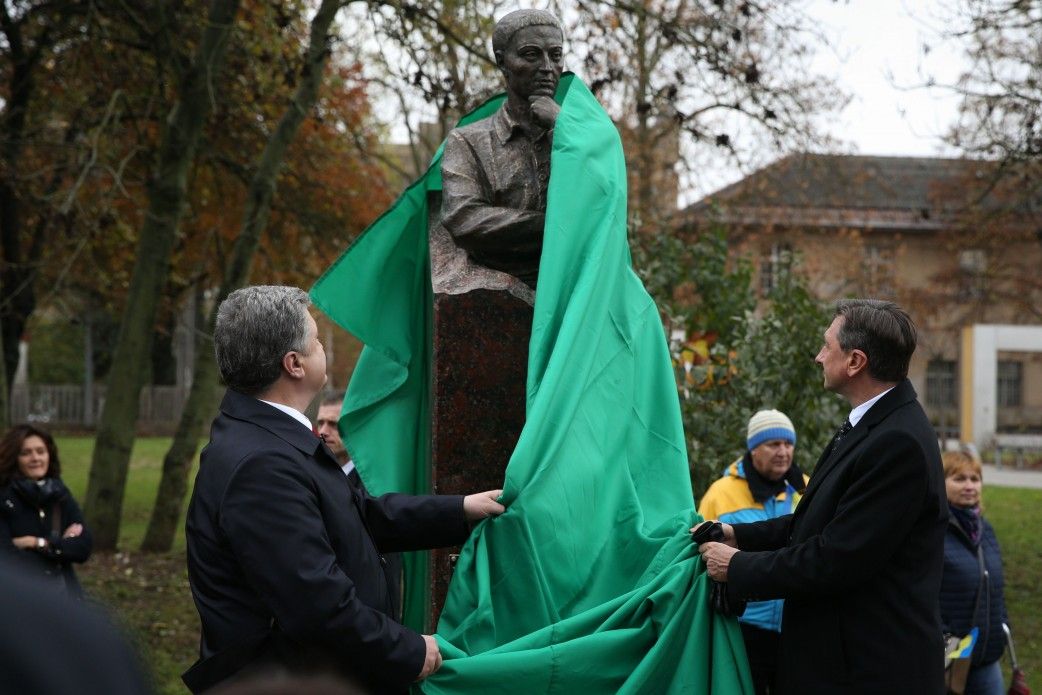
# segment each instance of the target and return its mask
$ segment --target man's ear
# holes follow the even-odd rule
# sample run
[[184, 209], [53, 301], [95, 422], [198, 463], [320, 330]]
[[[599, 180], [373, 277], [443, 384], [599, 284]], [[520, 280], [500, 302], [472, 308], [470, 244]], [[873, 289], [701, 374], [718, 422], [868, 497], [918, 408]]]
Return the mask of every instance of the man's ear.
[[282, 367], [289, 377], [295, 379], [300, 379], [304, 377], [305, 373], [303, 362], [299, 353], [295, 351], [289, 351], [283, 357], [281, 363]]
[[858, 349], [853, 349], [847, 356], [847, 376], [853, 378], [865, 370], [867, 373], [868, 363], [868, 359], [866, 354], [862, 351]]
[[502, 51], [498, 51], [494, 53], [495, 62], [498, 68], [502, 70], [504, 67], [504, 55]]

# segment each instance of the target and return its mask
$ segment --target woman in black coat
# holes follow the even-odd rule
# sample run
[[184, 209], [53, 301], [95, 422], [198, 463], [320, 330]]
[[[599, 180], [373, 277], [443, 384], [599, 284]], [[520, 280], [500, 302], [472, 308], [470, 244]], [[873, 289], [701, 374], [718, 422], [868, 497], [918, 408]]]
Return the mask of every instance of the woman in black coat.
[[13, 427], [0, 441], [0, 551], [8, 554], [56, 591], [75, 596], [83, 595], [71, 563], [85, 562], [91, 554], [92, 541], [79, 507], [60, 478], [60, 463], [54, 439], [46, 432], [27, 423]]
[[942, 456], [950, 515], [949, 523], [945, 538], [944, 561], [940, 598], [942, 624], [946, 633], [962, 637], [976, 627], [980, 630], [971, 655], [970, 669], [965, 688], [965, 695], [1003, 695], [1005, 691], [999, 661], [1006, 645], [1001, 623], [1008, 622], [1003, 593], [1003, 573], [1000, 550], [993, 529], [981, 512], [982, 468], [977, 459], [964, 452], [945, 452]]

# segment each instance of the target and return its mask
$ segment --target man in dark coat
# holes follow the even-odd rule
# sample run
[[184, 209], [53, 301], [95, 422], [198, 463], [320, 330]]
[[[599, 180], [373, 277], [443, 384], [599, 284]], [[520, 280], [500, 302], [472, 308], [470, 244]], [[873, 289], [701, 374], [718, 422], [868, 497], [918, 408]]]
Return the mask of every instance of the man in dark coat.
[[235, 676], [266, 672], [334, 672], [376, 692], [404, 692], [410, 683], [428, 676], [441, 665], [441, 656], [434, 637], [413, 632], [396, 621], [398, 598], [382, 552], [421, 549], [463, 543], [469, 532], [468, 522], [503, 512], [498, 490], [467, 496], [412, 496], [391, 494], [374, 499], [342, 472], [340, 462], [317, 435], [303, 412], [326, 382], [326, 362], [307, 294], [298, 288], [260, 286], [233, 292], [219, 308], [214, 338], [218, 367], [228, 388], [201, 459], [186, 523], [189, 579], [202, 626], [200, 659], [182, 678], [195, 693]]
[[825, 387], [843, 396], [853, 408], [847, 421], [819, 459], [805, 494], [792, 515], [757, 523], [724, 526], [724, 542], [699, 546], [711, 578], [726, 582], [730, 598], [756, 600], [784, 598], [778, 693], [943, 693], [943, 651], [938, 607], [947, 507], [938, 442], [906, 373], [917, 340], [911, 318], [894, 303], [871, 300], [840, 301], [816, 361], [823, 367]]

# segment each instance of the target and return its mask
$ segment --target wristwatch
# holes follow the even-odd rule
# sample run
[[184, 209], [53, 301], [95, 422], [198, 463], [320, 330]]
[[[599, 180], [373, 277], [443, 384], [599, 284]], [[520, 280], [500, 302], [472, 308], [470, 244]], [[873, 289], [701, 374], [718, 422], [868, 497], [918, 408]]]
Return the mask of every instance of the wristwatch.
[[36, 544], [36, 548], [41, 550], [45, 548], [47, 543], [44, 537], [37, 537]]

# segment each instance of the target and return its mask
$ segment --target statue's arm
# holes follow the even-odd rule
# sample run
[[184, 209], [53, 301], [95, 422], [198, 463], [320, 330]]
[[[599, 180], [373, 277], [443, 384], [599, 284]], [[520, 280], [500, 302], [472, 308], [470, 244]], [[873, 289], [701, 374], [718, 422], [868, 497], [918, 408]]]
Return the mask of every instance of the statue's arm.
[[447, 139], [442, 160], [443, 193], [442, 200], [442, 223], [460, 247], [479, 254], [483, 251], [502, 251], [508, 248], [521, 248], [541, 244], [545, 216], [543, 212], [518, 209], [493, 205], [492, 190], [481, 164], [471, 147], [462, 136], [452, 131]]

